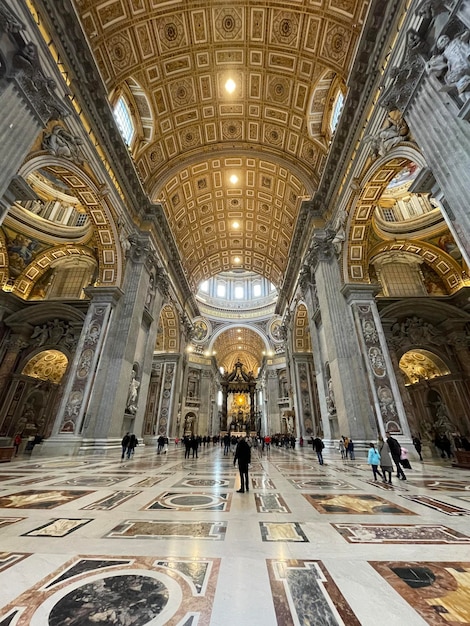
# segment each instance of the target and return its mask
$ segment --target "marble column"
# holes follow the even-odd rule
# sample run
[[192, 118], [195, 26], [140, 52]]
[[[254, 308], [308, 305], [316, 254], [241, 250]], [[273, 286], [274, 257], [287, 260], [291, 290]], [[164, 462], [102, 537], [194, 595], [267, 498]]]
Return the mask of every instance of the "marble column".
[[[340, 434], [350, 436], [358, 447], [366, 446], [367, 442], [377, 437], [377, 427], [365, 367], [354, 323], [352, 311], [341, 291], [342, 286], [339, 266], [330, 232], [317, 230], [309, 256], [309, 261], [313, 267], [316, 292], [318, 298], [321, 320], [321, 331], [322, 353], [329, 366], [331, 383]], [[322, 407], [324, 430], [328, 429], [328, 414], [324, 412], [326, 407]]]
[[[88, 407], [83, 429], [84, 444], [81, 446], [83, 451], [105, 448], [118, 442], [126, 431], [133, 431], [139, 440], [142, 436], [145, 410], [160, 312], [164, 300], [168, 295], [168, 281], [162, 269], [157, 267], [157, 261], [148, 232], [129, 237], [130, 247], [128, 251], [121, 297], [115, 307], [112, 324], [100, 357], [101, 361]], [[130, 384], [133, 378], [138, 382], [137, 397], [129, 403]], [[149, 304], [149, 292], [152, 297]]]
[[316, 385], [315, 387], [314, 368], [312, 355], [306, 354], [295, 354], [293, 369], [295, 373], [296, 399], [297, 399], [296, 410], [296, 436], [306, 439], [319, 432], [318, 428], [319, 424], [316, 421], [316, 414], [319, 412]]
[[[99, 371], [102, 354], [109, 337], [116, 305], [123, 293], [118, 289], [113, 287], [100, 288], [95, 287], [86, 289], [87, 294], [91, 300], [76, 351], [68, 372], [61, 403], [56, 418], [51, 437], [45, 440], [41, 446], [37, 446], [38, 450], [34, 450], [34, 454], [43, 456], [64, 455], [72, 455], [77, 454], [82, 443], [85, 419], [93, 393], [100, 383]], [[102, 380], [101, 385], [106, 386], [106, 380]], [[111, 406], [107, 406], [107, 415]]]
[[384, 436], [387, 430], [401, 437], [403, 441], [411, 442], [410, 431], [398, 385], [380, 318], [374, 298], [377, 287], [372, 285], [350, 285], [344, 285], [343, 292], [352, 311], [355, 322], [355, 327], [366, 368], [370, 396], [372, 396], [378, 433]]
[[2, 71], [3, 77], [0, 83], [0, 136], [2, 140], [2, 148], [0, 152], [0, 223], [2, 223], [9, 206], [8, 201], [3, 197], [6, 191], [40, 132], [47, 124], [49, 120], [63, 118], [71, 113], [71, 107], [55, 93], [56, 83], [49, 77], [44, 74], [39, 58], [37, 47], [23, 36], [24, 26], [12, 10], [5, 4], [0, 21], [0, 48], [2, 55]]

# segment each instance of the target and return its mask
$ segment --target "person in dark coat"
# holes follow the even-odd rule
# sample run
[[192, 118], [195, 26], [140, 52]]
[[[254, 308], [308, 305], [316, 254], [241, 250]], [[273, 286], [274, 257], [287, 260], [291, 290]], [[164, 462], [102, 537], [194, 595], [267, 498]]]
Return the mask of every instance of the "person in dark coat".
[[240, 475], [241, 487], [236, 493], [244, 493], [245, 491], [249, 491], [249, 475], [248, 477], [249, 465], [251, 462], [251, 448], [244, 436], [238, 443], [235, 451], [234, 460], [234, 467], [237, 461]]
[[324, 464], [322, 452], [324, 448], [324, 444], [320, 437], [317, 436], [317, 437], [313, 439], [312, 446], [313, 444], [313, 450], [316, 452], [318, 460], [320, 465]]
[[123, 460], [125, 456], [128, 446], [130, 439], [130, 435], [128, 431], [125, 436], [123, 438], [121, 442], [122, 450], [121, 460]]
[[404, 472], [400, 463], [401, 450], [401, 446], [397, 439], [391, 436], [391, 434], [388, 430], [386, 433], [387, 438], [386, 441], [389, 447], [390, 453], [395, 464], [397, 469], [397, 476], [399, 479], [406, 480], [406, 476]]
[[138, 441], [137, 437], [133, 434], [131, 434], [129, 440], [127, 450], [127, 457], [128, 459], [132, 456], [134, 455], [134, 451], [136, 446], [138, 445]]
[[416, 436], [415, 435], [412, 439], [413, 444], [417, 453], [418, 453], [420, 460], [423, 461], [423, 459], [421, 451], [422, 451], [422, 447], [421, 440]]

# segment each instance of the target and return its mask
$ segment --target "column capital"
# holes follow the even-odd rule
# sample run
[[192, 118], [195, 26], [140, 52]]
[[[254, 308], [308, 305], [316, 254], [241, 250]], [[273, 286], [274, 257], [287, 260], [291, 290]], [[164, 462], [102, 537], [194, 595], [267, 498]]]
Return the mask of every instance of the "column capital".
[[123, 291], [118, 287], [112, 286], [108, 287], [96, 286], [89, 286], [84, 289], [85, 294], [95, 303], [99, 303], [116, 305], [116, 304], [123, 295]]
[[380, 286], [377, 284], [362, 284], [346, 283], [341, 288], [341, 292], [345, 298], [348, 304], [360, 301], [365, 302], [369, 302], [374, 299], [376, 294], [380, 292]]

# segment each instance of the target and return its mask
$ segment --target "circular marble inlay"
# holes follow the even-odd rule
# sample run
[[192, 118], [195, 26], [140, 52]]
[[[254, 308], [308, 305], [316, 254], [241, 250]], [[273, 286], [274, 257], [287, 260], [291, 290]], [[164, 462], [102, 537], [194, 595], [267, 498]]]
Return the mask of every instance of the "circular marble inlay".
[[151, 577], [133, 574], [101, 578], [85, 584], [73, 590], [63, 597], [55, 604], [50, 613], [48, 622], [49, 626], [77, 626], [95, 623], [120, 624], [132, 624], [132, 626], [144, 626], [161, 613], [169, 601], [169, 591], [163, 582]]
[[210, 504], [214, 501], [214, 497], [207, 495], [188, 495], [182, 494], [177, 496], [173, 496], [168, 499], [174, 505], [183, 506], [187, 507], [202, 506]]

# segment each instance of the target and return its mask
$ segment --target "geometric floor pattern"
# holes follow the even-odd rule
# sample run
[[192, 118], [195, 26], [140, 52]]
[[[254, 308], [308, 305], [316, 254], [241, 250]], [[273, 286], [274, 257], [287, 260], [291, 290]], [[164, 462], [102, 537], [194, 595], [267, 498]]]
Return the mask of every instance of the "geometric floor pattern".
[[0, 466], [0, 626], [79, 626], [101, 624], [152, 626], [285, 626], [314, 625], [381, 626], [470, 625], [470, 471], [453, 468], [449, 461], [413, 461], [406, 484], [395, 482], [391, 489], [378, 490], [364, 457], [351, 461], [325, 455], [325, 465], [319, 466], [310, 446], [291, 450], [272, 448], [267, 457], [254, 450], [249, 492], [238, 494], [239, 478], [231, 455], [224, 457], [222, 447], [211, 446], [201, 450], [198, 459], [184, 459], [184, 450], [172, 446], [166, 455], [157, 455], [154, 448], [138, 446], [133, 459], [121, 462], [119, 449], [103, 457], [63, 458], [24, 457]]

